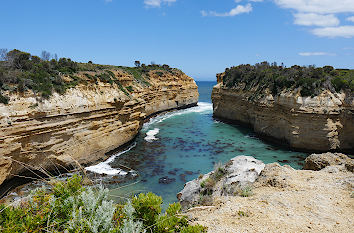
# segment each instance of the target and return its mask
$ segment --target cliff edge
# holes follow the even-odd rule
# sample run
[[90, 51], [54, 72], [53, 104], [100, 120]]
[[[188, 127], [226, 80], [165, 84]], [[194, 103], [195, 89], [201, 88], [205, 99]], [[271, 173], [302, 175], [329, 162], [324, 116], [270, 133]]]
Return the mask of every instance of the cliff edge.
[[[212, 97], [214, 116], [219, 118], [243, 123], [251, 126], [255, 132], [270, 140], [287, 145], [294, 149], [305, 151], [342, 151], [354, 154], [354, 96], [352, 89], [334, 89], [331, 83], [335, 78], [331, 76], [333, 72], [343, 72], [333, 70], [328, 74], [321, 70], [323, 77], [309, 78], [302, 73], [309, 72], [308, 77], [319, 71], [315, 69], [297, 67], [287, 69], [275, 66], [255, 67], [245, 65], [229, 69], [218, 75], [218, 84], [213, 88]], [[353, 79], [353, 72], [347, 74], [349, 79]]]
[[140, 130], [145, 119], [152, 114], [167, 110], [197, 105], [199, 95], [195, 81], [177, 69], [162, 69], [158, 67], [147, 69], [143, 77], [136, 75], [134, 68], [130, 68], [133, 72], [127, 72], [127, 69], [110, 66], [98, 71], [78, 72], [74, 75], [62, 76], [62, 80], [80, 80], [75, 86], [66, 90], [64, 94], [54, 93], [47, 98], [43, 98], [31, 91], [26, 91], [21, 93], [7, 91], [8, 99], [8, 104], [0, 103], [0, 184], [6, 180], [26, 174], [31, 174], [30, 170], [36, 171], [55, 170], [73, 166], [78, 164], [87, 165], [106, 158], [106, 153], [132, 140]]
[[277, 163], [267, 164], [248, 156], [237, 156], [224, 166], [218, 167], [213, 171], [195, 180], [188, 182], [178, 196], [184, 208], [191, 207], [185, 212], [193, 222], [208, 227], [208, 232], [317, 232], [352, 232], [354, 215], [354, 176], [353, 170], [354, 160], [341, 153], [326, 153], [324, 154], [313, 154], [306, 159], [305, 167], [317, 170], [296, 170], [287, 165], [281, 166]]

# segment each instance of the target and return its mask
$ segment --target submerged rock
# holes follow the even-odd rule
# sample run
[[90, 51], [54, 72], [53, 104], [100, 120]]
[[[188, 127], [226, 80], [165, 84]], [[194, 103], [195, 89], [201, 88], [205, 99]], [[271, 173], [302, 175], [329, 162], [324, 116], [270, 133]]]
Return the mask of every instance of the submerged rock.
[[169, 184], [176, 181], [176, 179], [174, 178], [170, 178], [166, 176], [165, 177], [161, 177], [159, 180], [159, 183], [162, 184]]

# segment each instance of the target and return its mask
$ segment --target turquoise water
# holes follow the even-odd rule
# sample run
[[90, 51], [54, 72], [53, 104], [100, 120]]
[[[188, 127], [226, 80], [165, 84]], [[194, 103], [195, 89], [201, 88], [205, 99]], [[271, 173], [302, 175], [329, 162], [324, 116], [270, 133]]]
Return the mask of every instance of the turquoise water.
[[[177, 201], [176, 195], [183, 187], [186, 182], [196, 178], [199, 174], [211, 171], [216, 163], [221, 162], [223, 163], [238, 155], [250, 155], [267, 163], [278, 162], [289, 165], [295, 168], [301, 168], [306, 154], [292, 151], [265, 143], [254, 135], [252, 130], [236, 125], [226, 124], [214, 119], [212, 115], [211, 92], [214, 82], [198, 82], [200, 97], [198, 107], [166, 113], [150, 119], [145, 125], [133, 144], [127, 150], [104, 164], [100, 164], [97, 168], [108, 167], [113, 171], [107, 173], [112, 175], [116, 171], [122, 175], [128, 174], [128, 181], [122, 183], [109, 185], [112, 196], [117, 198], [130, 195], [139, 192], [146, 192], [150, 191], [162, 196], [166, 204]], [[129, 173], [132, 168], [135, 172]]]

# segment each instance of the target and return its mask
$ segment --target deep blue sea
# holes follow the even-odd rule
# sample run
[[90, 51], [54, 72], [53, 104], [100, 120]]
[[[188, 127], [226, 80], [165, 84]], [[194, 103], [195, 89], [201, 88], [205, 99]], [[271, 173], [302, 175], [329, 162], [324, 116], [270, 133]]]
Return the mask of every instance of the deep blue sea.
[[281, 147], [268, 144], [259, 139], [250, 129], [241, 126], [227, 124], [214, 119], [212, 114], [211, 91], [216, 82], [197, 82], [200, 95], [198, 106], [187, 109], [164, 113], [152, 118], [146, 123], [134, 142], [122, 152], [116, 154], [107, 161], [91, 168], [91, 170], [115, 176], [128, 174], [130, 180], [120, 183], [113, 183], [108, 186], [113, 197], [117, 199], [141, 192], [153, 192], [163, 197], [165, 204], [177, 201], [176, 195], [183, 187], [185, 183], [197, 177], [202, 173], [207, 173], [213, 169], [215, 163], [220, 162], [224, 163], [237, 155], [249, 155], [261, 160], [266, 163], [278, 162], [282, 164], [288, 164], [295, 168], [301, 168], [306, 154], [292, 151]]

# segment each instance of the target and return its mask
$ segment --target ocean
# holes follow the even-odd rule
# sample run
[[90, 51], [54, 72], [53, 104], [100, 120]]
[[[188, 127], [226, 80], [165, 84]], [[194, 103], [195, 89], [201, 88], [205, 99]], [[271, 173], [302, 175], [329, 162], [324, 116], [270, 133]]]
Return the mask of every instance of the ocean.
[[216, 163], [224, 163], [236, 156], [241, 155], [253, 156], [265, 163], [279, 162], [281, 164], [287, 164], [297, 169], [302, 167], [302, 163], [307, 154], [294, 151], [262, 141], [251, 129], [235, 124], [227, 124], [213, 118], [213, 112], [211, 100], [211, 91], [216, 82], [197, 82], [200, 94], [198, 106], [186, 109], [163, 113], [150, 119], [144, 126], [134, 142], [128, 146], [125, 150], [113, 155], [109, 160], [86, 169], [98, 173], [105, 174], [109, 177], [122, 175], [130, 177], [125, 182], [109, 184], [110, 193], [113, 199], [120, 200], [141, 192], [152, 192], [163, 197], [165, 207], [168, 203], [177, 202], [176, 194], [183, 189], [185, 183], [203, 174], [210, 172], [214, 167]]

